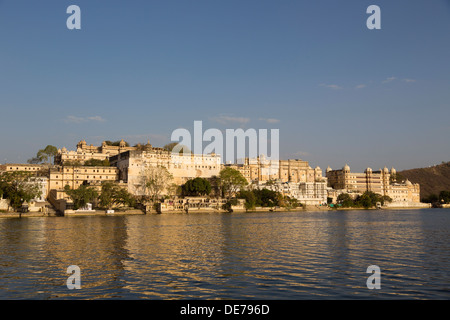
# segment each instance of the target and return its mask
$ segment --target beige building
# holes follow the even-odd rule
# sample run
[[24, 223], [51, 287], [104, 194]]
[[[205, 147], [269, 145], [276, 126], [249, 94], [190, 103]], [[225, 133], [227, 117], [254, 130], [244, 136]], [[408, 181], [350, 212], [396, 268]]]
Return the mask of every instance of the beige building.
[[173, 177], [173, 183], [180, 185], [191, 179], [198, 177], [205, 178], [209, 178], [219, 175], [221, 168], [221, 159], [220, 155], [214, 154], [203, 155], [189, 154], [176, 154], [161, 148], [155, 148], [150, 146], [143, 150], [135, 150], [124, 152], [110, 158], [111, 165], [117, 167], [119, 171], [119, 180], [128, 183], [128, 191], [133, 194], [138, 195], [143, 195], [144, 191], [143, 186], [143, 178], [146, 168], [153, 167], [165, 167]]
[[391, 175], [389, 171], [386, 167], [383, 170], [375, 171], [368, 167], [363, 173], [350, 172], [350, 167], [346, 164], [342, 169], [336, 170], [332, 170], [329, 166], [326, 171], [326, 176], [328, 180], [328, 185], [334, 189], [343, 189], [350, 193], [363, 193], [367, 191], [371, 191], [383, 195], [387, 195], [387, 188], [390, 183], [390, 177]]
[[55, 157], [55, 164], [64, 164], [64, 162], [77, 162], [81, 164], [88, 160], [93, 159], [102, 161], [112, 156], [119, 154], [119, 153], [137, 149], [137, 147], [131, 147], [127, 146], [126, 142], [122, 139], [119, 144], [119, 146], [113, 146], [109, 145], [104, 141], [101, 146], [97, 147], [98, 146], [88, 145], [85, 140], [80, 141], [77, 145], [76, 151], [68, 151], [65, 147], [58, 150], [58, 153]]
[[47, 171], [49, 167], [48, 165], [38, 164], [6, 164], [0, 166], [0, 171], [4, 171], [8, 172], [15, 171], [19, 171], [30, 172], [38, 174], [42, 172], [46, 172]]
[[326, 171], [326, 176], [328, 180], [328, 186], [335, 190], [339, 190], [339, 193], [361, 194], [367, 191], [371, 191], [378, 194], [392, 198], [393, 204], [397, 204], [401, 203], [406, 204], [420, 203], [420, 188], [419, 184], [412, 184], [409, 180], [403, 181], [395, 181], [396, 170], [393, 167], [390, 171], [385, 166], [383, 170], [374, 171], [370, 168], [368, 168], [362, 173], [351, 172], [350, 167], [346, 164], [342, 169], [332, 170], [329, 166]]
[[242, 173], [249, 183], [257, 183], [261, 182], [263, 183], [272, 180], [283, 182], [290, 182], [294, 183], [322, 181], [323, 177], [321, 167], [311, 168], [308, 162], [299, 159], [279, 160], [268, 160], [262, 154], [260, 157], [254, 158], [245, 158], [242, 164], [227, 164], [226, 166], [236, 169]]
[[326, 178], [322, 178], [322, 180], [320, 180], [309, 182], [280, 182], [265, 184], [267, 183], [259, 183], [253, 186], [259, 189], [268, 189], [274, 191], [280, 192], [282, 195], [291, 197], [296, 199], [302, 204], [308, 206], [313, 206], [326, 205], [327, 203], [328, 189], [327, 185]]
[[48, 177], [49, 167], [48, 165], [38, 164], [6, 164], [4, 165], [0, 165], [0, 172], [22, 172], [31, 173], [29, 180], [28, 180], [30, 184], [38, 185], [41, 193], [40, 197], [33, 200], [40, 201], [45, 201], [48, 195], [49, 191], [49, 181]]
[[405, 182], [400, 184], [398, 183], [391, 184], [388, 188], [387, 195], [393, 199], [393, 203], [406, 203], [410, 202], [415, 203], [420, 203], [420, 187], [418, 183], [414, 184], [407, 180]]
[[76, 189], [85, 182], [91, 184], [100, 184], [105, 181], [116, 182], [119, 176], [117, 168], [113, 167], [95, 166], [96, 167], [82, 166], [56, 166], [58, 167], [51, 168], [49, 174], [49, 190], [62, 190], [67, 184], [72, 189]]

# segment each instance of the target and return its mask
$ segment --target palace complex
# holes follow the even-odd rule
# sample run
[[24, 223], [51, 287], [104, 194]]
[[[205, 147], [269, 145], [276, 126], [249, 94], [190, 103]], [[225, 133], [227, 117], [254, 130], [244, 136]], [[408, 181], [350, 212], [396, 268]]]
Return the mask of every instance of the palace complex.
[[[122, 140], [118, 143], [103, 142], [101, 146], [88, 145], [83, 139], [76, 146], [76, 150], [59, 149], [52, 165], [32, 164], [6, 164], [0, 166], [0, 171], [22, 171], [35, 173], [43, 193], [41, 200], [46, 199], [56, 207], [61, 207], [68, 198], [64, 191], [65, 186], [75, 189], [84, 184], [100, 187], [103, 181], [114, 182], [123, 186], [133, 195], [145, 195], [143, 177], [149, 168], [165, 167], [173, 178], [173, 184], [180, 186], [190, 179], [198, 177], [209, 179], [218, 176], [223, 168], [230, 167], [240, 171], [252, 188], [267, 188], [295, 198], [304, 205], [323, 206], [331, 201], [336, 202], [338, 194], [347, 193], [355, 197], [367, 191], [371, 191], [393, 199], [393, 205], [404, 206], [420, 206], [420, 186], [409, 181], [397, 181], [395, 168], [388, 170], [386, 167], [377, 171], [368, 168], [362, 173], [351, 172], [349, 166], [345, 165], [342, 169], [334, 170], [328, 167], [324, 176], [320, 167], [312, 168], [307, 161], [297, 159], [279, 160], [271, 160], [262, 155], [256, 158], [246, 158], [238, 164], [223, 164], [220, 154], [208, 154], [174, 153], [162, 148], [154, 147], [149, 143], [132, 147]], [[84, 164], [90, 160], [109, 161], [109, 166], [101, 165], [88, 166]]]

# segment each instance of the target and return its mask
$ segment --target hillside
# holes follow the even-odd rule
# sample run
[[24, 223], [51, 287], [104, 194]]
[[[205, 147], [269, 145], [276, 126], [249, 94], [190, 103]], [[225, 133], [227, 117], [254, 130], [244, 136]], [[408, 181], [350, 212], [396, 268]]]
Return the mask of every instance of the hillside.
[[447, 162], [434, 166], [426, 168], [408, 169], [410, 170], [399, 171], [398, 173], [405, 178], [409, 179], [411, 182], [420, 184], [421, 198], [425, 198], [431, 194], [439, 194], [440, 191], [446, 190], [450, 190], [450, 162]]

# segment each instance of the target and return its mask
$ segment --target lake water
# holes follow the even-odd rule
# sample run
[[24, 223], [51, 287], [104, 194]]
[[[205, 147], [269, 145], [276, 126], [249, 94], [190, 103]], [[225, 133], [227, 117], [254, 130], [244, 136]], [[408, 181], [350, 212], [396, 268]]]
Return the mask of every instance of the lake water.
[[[0, 219], [0, 299], [260, 299], [450, 299], [450, 209], [425, 209], [420, 210], [343, 211], [336, 212], [246, 213], [221, 214], [217, 213], [202, 213], [104, 217], [77, 217], [17, 218]], [[66, 285], [67, 267], [75, 264], [81, 269], [81, 290], [69, 290]], [[375, 264], [381, 269], [381, 289], [368, 290], [366, 283], [368, 276], [367, 267]]]

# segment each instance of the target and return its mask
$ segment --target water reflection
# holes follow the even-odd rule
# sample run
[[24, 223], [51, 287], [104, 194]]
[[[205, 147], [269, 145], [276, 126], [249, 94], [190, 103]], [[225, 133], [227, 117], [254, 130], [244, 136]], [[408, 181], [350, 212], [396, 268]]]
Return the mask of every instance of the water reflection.
[[[83, 217], [12, 219], [0, 219], [0, 299], [141, 299], [299, 299], [322, 298], [449, 298], [450, 267], [449, 242], [450, 215], [445, 211], [433, 210], [405, 211], [357, 211], [245, 214], [176, 214], [112, 217]], [[382, 274], [382, 290], [371, 291], [366, 288], [367, 267], [374, 264], [380, 266]], [[81, 269], [81, 290], [68, 290], [65, 284], [68, 276], [66, 270], [69, 265], [78, 265]]]

